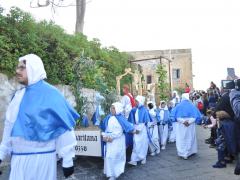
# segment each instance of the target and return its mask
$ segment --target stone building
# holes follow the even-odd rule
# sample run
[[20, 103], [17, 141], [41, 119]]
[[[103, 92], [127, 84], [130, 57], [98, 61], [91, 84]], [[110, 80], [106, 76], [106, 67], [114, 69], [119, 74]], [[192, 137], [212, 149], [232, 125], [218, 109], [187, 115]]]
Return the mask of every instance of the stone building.
[[[155, 85], [156, 85], [158, 81], [158, 77], [156, 73], [156, 69], [157, 67], [160, 63], [164, 64], [167, 71], [168, 76], [167, 80], [168, 84], [171, 80], [171, 84], [169, 84], [172, 90], [180, 89], [184, 89], [186, 84], [187, 83], [191, 88], [192, 90], [193, 86], [193, 82], [192, 63], [192, 56], [191, 49], [172, 49], [170, 50], [156, 50], [144, 51], [140, 51], [126, 52], [133, 56], [134, 59], [130, 62], [140, 65], [144, 78], [145, 90], [147, 90], [152, 93], [156, 93], [155, 90]], [[162, 57], [161, 59], [160, 61], [160, 57]]]

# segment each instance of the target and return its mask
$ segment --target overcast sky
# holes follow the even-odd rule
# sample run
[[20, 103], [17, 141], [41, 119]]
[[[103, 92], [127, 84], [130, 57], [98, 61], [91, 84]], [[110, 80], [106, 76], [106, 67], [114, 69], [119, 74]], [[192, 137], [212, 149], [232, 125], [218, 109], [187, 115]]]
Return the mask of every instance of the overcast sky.
[[[226, 67], [235, 67], [236, 74], [240, 76], [240, 0], [89, 0], [86, 11], [84, 32], [90, 39], [95, 37], [101, 40], [103, 46], [114, 46], [123, 51], [148, 50], [177, 49], [191, 48], [193, 56], [194, 85], [196, 89], [204, 89], [208, 87], [211, 80], [219, 84], [221, 79], [225, 79], [227, 75]], [[58, 8], [55, 14], [52, 13], [50, 8], [44, 8], [32, 9], [29, 5], [31, 0], [0, 0], [0, 5], [7, 9], [12, 6], [16, 6], [31, 13], [37, 20], [46, 19], [51, 19], [64, 28], [69, 33], [73, 33], [75, 26], [75, 7], [62, 8]], [[65, 0], [65, 2], [74, 3], [74, 0]]]

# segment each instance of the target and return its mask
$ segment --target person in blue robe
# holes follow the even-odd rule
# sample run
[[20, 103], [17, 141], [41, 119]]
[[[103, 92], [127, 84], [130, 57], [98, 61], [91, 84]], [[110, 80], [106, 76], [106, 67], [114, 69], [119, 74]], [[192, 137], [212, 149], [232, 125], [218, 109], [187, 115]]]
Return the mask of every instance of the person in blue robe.
[[56, 154], [63, 159], [62, 164], [64, 175], [66, 178], [72, 175], [74, 171], [73, 158], [75, 155], [76, 138], [74, 132], [76, 120], [80, 118], [79, 114], [73, 109], [58, 90], [44, 80], [47, 76], [41, 58], [34, 54], [29, 54], [20, 58], [16, 71], [16, 76], [19, 83], [24, 86], [16, 92], [7, 110], [3, 138], [0, 147], [0, 162], [10, 155], [11, 157], [11, 170], [9, 180], [28, 180], [32, 179], [37, 180], [57, 180], [56, 161]]
[[100, 93], [96, 93], [95, 98], [96, 105], [96, 109], [93, 115], [91, 120], [93, 124], [93, 125], [98, 126], [100, 125], [101, 117], [101, 116], [105, 115], [104, 111], [102, 109], [101, 103], [103, 102], [104, 98]]
[[151, 118], [148, 111], [144, 106], [145, 101], [145, 97], [141, 96], [137, 96], [136, 99], [136, 108], [133, 108], [130, 113], [129, 118], [128, 120], [133, 124], [136, 131], [136, 132], [133, 136], [133, 148], [131, 158], [131, 162], [130, 160], [129, 164], [136, 166], [138, 161], [141, 161], [141, 164], [145, 164], [146, 162], [146, 156], [147, 156], [149, 140], [147, 130], [147, 125], [149, 121], [150, 123]]
[[181, 157], [186, 160], [189, 157], [197, 153], [197, 148], [196, 129], [195, 124], [200, 124], [201, 122], [201, 114], [197, 108], [190, 102], [188, 93], [186, 93], [182, 95], [182, 99], [181, 103], [176, 106], [172, 111], [170, 115], [173, 121], [173, 122], [177, 122], [176, 125], [176, 145], [179, 158], [180, 157]]
[[157, 117], [159, 133], [161, 146], [161, 149], [164, 150], [166, 149], [166, 147], [168, 136], [168, 127], [170, 119], [170, 115], [167, 105], [165, 101], [161, 101], [160, 106], [157, 110]]
[[152, 121], [148, 123], [148, 127], [149, 141], [149, 145], [150, 155], [152, 156], [156, 156], [154, 155], [160, 154], [160, 146], [158, 126], [157, 115], [157, 110], [154, 106], [155, 103], [151, 101], [150, 101], [146, 104], [148, 104], [148, 108], [150, 116], [152, 120]]
[[127, 120], [123, 115], [123, 107], [121, 103], [117, 102], [112, 104], [111, 110], [111, 114], [110, 114], [102, 121], [100, 126], [102, 130], [102, 135], [104, 143], [104, 173], [108, 178], [113, 179], [112, 180], [117, 178], [124, 172], [126, 160], [126, 149], [125, 134], [128, 133], [134, 133], [134, 126], [130, 123]]

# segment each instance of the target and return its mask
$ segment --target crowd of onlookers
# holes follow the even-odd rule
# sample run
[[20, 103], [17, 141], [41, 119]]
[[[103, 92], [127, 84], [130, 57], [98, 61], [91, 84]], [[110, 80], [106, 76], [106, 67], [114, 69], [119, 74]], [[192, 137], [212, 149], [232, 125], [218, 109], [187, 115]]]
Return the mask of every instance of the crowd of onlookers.
[[218, 158], [217, 162], [213, 166], [213, 168], [226, 168], [227, 164], [236, 162], [236, 167], [234, 172], [236, 175], [240, 175], [240, 162], [238, 159], [238, 154], [240, 151], [240, 140], [239, 136], [240, 128], [239, 118], [240, 104], [240, 91], [233, 89], [219, 89], [212, 81], [211, 84], [207, 91], [192, 91], [190, 96], [192, 101], [202, 114], [202, 124], [204, 128], [210, 130], [210, 137], [205, 140], [205, 143], [209, 145], [210, 148], [214, 148], [217, 150]]

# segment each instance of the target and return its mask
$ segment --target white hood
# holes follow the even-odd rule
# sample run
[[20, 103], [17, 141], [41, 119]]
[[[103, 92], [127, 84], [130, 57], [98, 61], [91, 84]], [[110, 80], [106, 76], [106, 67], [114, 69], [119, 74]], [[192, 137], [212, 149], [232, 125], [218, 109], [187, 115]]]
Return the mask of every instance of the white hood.
[[183, 94], [182, 95], [182, 101], [187, 100], [189, 101], [190, 100], [189, 93], [185, 93]]
[[21, 61], [25, 60], [26, 62], [26, 67], [28, 79], [28, 85], [31, 85], [39, 81], [47, 78], [45, 69], [44, 68], [43, 62], [42, 62], [41, 58], [34, 54], [29, 54], [19, 58], [19, 61]]
[[120, 114], [123, 113], [123, 106], [120, 102], [116, 102], [111, 105], [115, 107], [116, 114]]
[[[159, 109], [164, 110], [168, 110], [168, 108], [166, 101], [160, 101], [160, 104]], [[164, 109], [163, 107], [162, 109], [161, 105], [163, 103], [165, 103], [166, 104]]]
[[139, 103], [140, 106], [145, 104], [145, 97], [141, 96], [137, 96], [136, 99]]

